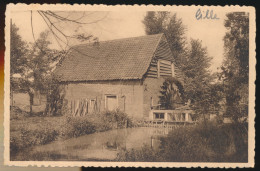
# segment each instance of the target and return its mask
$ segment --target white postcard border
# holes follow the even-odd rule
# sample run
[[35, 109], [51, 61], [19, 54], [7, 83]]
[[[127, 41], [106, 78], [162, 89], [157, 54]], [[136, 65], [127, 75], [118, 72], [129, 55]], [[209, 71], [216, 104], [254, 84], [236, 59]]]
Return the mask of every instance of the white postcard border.
[[[6, 49], [5, 52], [4, 85], [4, 164], [10, 166], [28, 166], [49, 167], [47, 166], [56, 167], [72, 167], [76, 166], [81, 167], [81, 166], [88, 167], [92, 166], [95, 167], [167, 167], [184, 167], [188, 168], [195, 167], [230, 168], [254, 167], [255, 147], [255, 128], [254, 126], [255, 122], [255, 86], [256, 72], [255, 68], [256, 64], [256, 55], [255, 48], [256, 50], [255, 40], [256, 32], [255, 9], [254, 7], [240, 6], [197, 6], [193, 5], [191, 6], [151, 5], [117, 5], [113, 6], [103, 5], [81, 5], [77, 4], [73, 5], [59, 4], [33, 4], [29, 5], [23, 4], [8, 4], [6, 9], [5, 44]], [[209, 7], [213, 9], [225, 10], [227, 7], [230, 12], [239, 10], [249, 12], [249, 26], [250, 24], [249, 33], [249, 79], [249, 128], [248, 159], [248, 163], [202, 163], [192, 162], [194, 163], [186, 162], [102, 162], [80, 161], [10, 161], [10, 147], [9, 143], [10, 137], [10, 71], [10, 25], [11, 11], [38, 10], [70, 10], [79, 11], [83, 10], [96, 11], [115, 11], [128, 10], [132, 11], [134, 10], [138, 11], [142, 10], [151, 11], [171, 11], [174, 7], [174, 11], [183, 10], [190, 8], [197, 8], [199, 7]]]

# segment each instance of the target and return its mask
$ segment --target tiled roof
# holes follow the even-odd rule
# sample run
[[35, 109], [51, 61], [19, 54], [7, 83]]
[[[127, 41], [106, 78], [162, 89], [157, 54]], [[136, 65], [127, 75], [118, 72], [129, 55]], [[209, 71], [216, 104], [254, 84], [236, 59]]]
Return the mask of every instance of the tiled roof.
[[158, 34], [154, 35], [144, 36], [138, 37], [121, 39], [109, 41], [99, 42], [98, 45], [88, 44], [74, 46], [61, 64], [62, 65], [56, 67], [55, 74], [58, 77], [60, 81], [79, 81], [112, 80], [139, 79], [141, 79], [146, 72], [150, 64], [152, 58], [161, 39], [164, 34]]

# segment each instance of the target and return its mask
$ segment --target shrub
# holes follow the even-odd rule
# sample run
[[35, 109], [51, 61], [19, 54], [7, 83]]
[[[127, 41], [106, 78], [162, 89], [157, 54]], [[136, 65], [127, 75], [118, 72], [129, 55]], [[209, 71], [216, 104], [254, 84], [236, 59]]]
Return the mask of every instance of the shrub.
[[104, 119], [104, 124], [109, 126], [111, 129], [116, 128], [126, 128], [128, 124], [130, 127], [131, 123], [131, 120], [126, 113], [122, 112], [118, 110], [114, 110], [116, 111], [106, 111], [102, 113], [100, 117]]
[[41, 145], [49, 143], [57, 139], [58, 135], [59, 135], [57, 131], [53, 130], [50, 128], [35, 130], [30, 130], [22, 128], [18, 133], [12, 134], [11, 132], [10, 143], [10, 150], [11, 156], [15, 155], [18, 151], [22, 150], [22, 149], [37, 145]]
[[145, 161], [149, 162], [153, 161], [176, 162], [247, 162], [248, 151], [248, 145], [247, 140], [248, 136], [247, 123], [225, 124], [220, 125], [215, 122], [207, 122], [206, 125], [201, 123], [197, 125], [182, 127], [176, 129], [171, 132], [165, 137], [161, 137], [161, 143], [160, 148], [156, 150], [149, 147], [145, 146], [140, 149], [121, 149], [116, 160], [121, 161]]
[[61, 132], [62, 136], [67, 137], [65, 138], [77, 137], [82, 135], [89, 134], [96, 132], [96, 128], [95, 126], [90, 120], [88, 116], [80, 116], [76, 117], [67, 117], [67, 120], [65, 125]]
[[85, 116], [79, 116], [75, 117], [66, 115], [61, 117], [28, 117], [18, 121], [18, 120], [13, 119], [11, 129], [10, 145], [10, 149], [11, 157], [15, 155], [16, 153], [29, 147], [37, 145], [41, 145], [49, 143], [59, 138], [64, 139], [70, 138], [92, 133], [97, 132], [105, 131], [117, 128], [123, 128], [127, 126], [131, 126], [132, 122], [126, 114], [122, 112], [118, 111], [105, 111], [107, 112], [89, 114]]
[[219, 125], [215, 123], [209, 122], [206, 125], [202, 124], [190, 127], [180, 128], [173, 131], [166, 137], [162, 138], [161, 149], [162, 149], [161, 153], [166, 161], [174, 161], [197, 162], [216, 162], [247, 161], [247, 131], [242, 131], [243, 126], [240, 124]]
[[89, 114], [85, 116], [78, 116], [74, 117], [70, 116], [67, 117], [67, 121], [62, 131], [62, 135], [66, 136], [68, 138], [73, 137], [77, 137], [86, 134], [90, 134], [96, 132], [100, 132], [118, 128], [124, 128], [128, 125], [130, 126], [132, 122], [126, 114], [122, 112], [117, 110], [118, 111], [106, 111], [101, 113], [97, 113]]
[[161, 144], [161, 149], [162, 149], [161, 153], [166, 161], [173, 161], [177, 162], [180, 161], [184, 162], [197, 161], [208, 161], [212, 154], [212, 151], [207, 148], [207, 140], [202, 137], [196, 129], [197, 128], [191, 127], [182, 127], [184, 128], [179, 128], [173, 131], [166, 137], [161, 139], [162, 143]]
[[116, 160], [119, 161], [127, 161], [132, 162], [136, 161], [141, 162], [158, 162], [162, 160], [158, 152], [154, 150], [150, 147], [148, 145], [144, 145], [141, 149], [131, 149], [127, 150], [125, 149], [121, 149], [117, 156]]

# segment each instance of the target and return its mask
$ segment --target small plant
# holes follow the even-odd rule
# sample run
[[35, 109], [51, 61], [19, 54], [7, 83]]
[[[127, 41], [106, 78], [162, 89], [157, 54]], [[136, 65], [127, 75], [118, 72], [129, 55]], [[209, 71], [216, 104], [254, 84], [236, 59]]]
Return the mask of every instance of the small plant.
[[120, 152], [119, 152], [116, 160], [119, 161], [127, 161], [132, 162], [136, 161], [141, 162], [157, 162], [161, 161], [161, 158], [158, 152], [147, 145], [146, 144], [140, 149], [131, 149], [127, 150], [125, 149], [121, 149]]

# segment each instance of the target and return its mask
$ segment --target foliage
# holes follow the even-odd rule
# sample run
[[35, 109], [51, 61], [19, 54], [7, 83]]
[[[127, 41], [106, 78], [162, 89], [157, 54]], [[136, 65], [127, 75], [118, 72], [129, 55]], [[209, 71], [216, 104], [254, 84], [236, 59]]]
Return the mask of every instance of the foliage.
[[[227, 18], [225, 21], [226, 33], [224, 38], [225, 52], [225, 59], [221, 68], [222, 72], [220, 73], [219, 78], [223, 81], [224, 87], [224, 91], [226, 95], [226, 103], [227, 107], [226, 114], [227, 115], [232, 117], [234, 121], [238, 121], [240, 117], [248, 115], [248, 104], [241, 106], [240, 101], [243, 98], [247, 98], [248, 94], [249, 64], [249, 18], [248, 13], [238, 12], [235, 12], [226, 14]], [[241, 108], [245, 108], [245, 110], [241, 110]]]
[[149, 13], [148, 11], [143, 21], [144, 27], [145, 25], [145, 30], [147, 35], [162, 33], [164, 33], [172, 51], [175, 58], [176, 65], [182, 69], [182, 66], [186, 64], [182, 61], [185, 57], [185, 51], [186, 42], [185, 31], [185, 27], [182, 22], [182, 19], [178, 18], [175, 12], [172, 16], [170, 12], [161, 11], [157, 12], [151, 11]]
[[[189, 46], [186, 40], [185, 33], [185, 27], [182, 22], [182, 19], [178, 18], [176, 14], [172, 14], [168, 12], [147, 12], [143, 22], [145, 26], [146, 34], [151, 34], [164, 33], [170, 46], [171, 50], [173, 54], [176, 66], [181, 69], [184, 78], [184, 91], [181, 89], [178, 91], [183, 91], [182, 101], [186, 101], [191, 100], [191, 104], [198, 109], [202, 106], [205, 108], [209, 106], [203, 100], [207, 97], [209, 102], [217, 98], [208, 96], [213, 90], [211, 90], [211, 85], [214, 78], [209, 69], [212, 57], [208, 56], [207, 48], [202, 46], [202, 42], [199, 40], [191, 39]], [[172, 93], [167, 93], [166, 88], [168, 83], [166, 82], [162, 88], [162, 101], [165, 102], [165, 101], [169, 102], [169, 106], [166, 106], [166, 108], [173, 108], [172, 103], [170, 97], [177, 89], [173, 87]], [[200, 113], [204, 110], [200, 110]]]
[[163, 161], [160, 156], [158, 152], [154, 150], [150, 147], [148, 145], [144, 145], [141, 149], [128, 149], [130, 150], [125, 149], [121, 149], [116, 159], [117, 161], [138, 162], [158, 162]]
[[83, 116], [78, 116], [74, 117], [70, 116], [67, 116], [67, 121], [63, 131], [66, 136], [69, 137], [77, 137], [86, 134], [90, 134], [96, 132], [100, 132], [109, 130], [113, 129], [130, 127], [132, 126], [132, 122], [130, 118], [124, 113], [118, 110], [116, 111], [107, 111], [100, 113], [96, 113], [90, 114]]
[[11, 156], [16, 154], [19, 151], [25, 148], [26, 148], [37, 145], [41, 145], [46, 144], [53, 141], [58, 138], [58, 132], [49, 127], [44, 128], [46, 129], [39, 129], [33, 130], [25, 129], [23, 128], [19, 134], [11, 134], [10, 143], [10, 150]]
[[120, 128], [131, 127], [133, 124], [132, 120], [128, 116], [128, 115], [118, 110], [116, 111], [107, 111], [100, 113], [91, 114], [84, 116], [73, 117], [68, 115], [55, 117], [53, 116], [40, 116], [33, 117], [27, 113], [15, 108], [11, 108], [11, 118], [12, 116], [10, 131], [10, 141], [11, 157], [15, 156], [17, 152], [19, 152], [29, 147], [37, 145], [41, 145], [49, 143], [59, 138], [66, 139], [96, 132], [100, 132]]
[[63, 135], [65, 135], [67, 137], [76, 137], [87, 134], [93, 133], [97, 130], [95, 130], [95, 125], [88, 120], [90, 119], [86, 116], [82, 116], [80, 117], [67, 117], [67, 119], [66, 123], [67, 123], [64, 128], [65, 128], [65, 131], [63, 131]]
[[230, 68], [230, 72], [236, 75], [236, 74], [240, 74], [240, 79], [239, 81], [243, 83], [248, 83], [249, 58], [249, 15], [248, 13], [238, 12], [233, 12], [235, 13], [230, 13], [226, 14], [227, 18], [225, 21], [225, 26], [227, 30], [226, 34], [224, 38], [225, 48], [226, 58], [225, 65], [229, 67], [233, 62], [237, 62], [238, 68]]
[[64, 112], [65, 114], [64, 107], [68, 105], [66, 104], [64, 104], [64, 99], [65, 95], [64, 90], [64, 86], [60, 85], [57, 80], [53, 77], [51, 77], [47, 88], [47, 102], [45, 111], [45, 115], [54, 116], [58, 116], [63, 114]]
[[180, 127], [176, 129], [171, 132], [165, 137], [161, 137], [161, 146], [157, 149], [153, 149], [149, 146], [145, 146], [140, 149], [121, 149], [118, 155], [117, 160], [122, 161], [128, 161], [151, 162], [155, 161], [160, 162], [247, 162], [248, 158], [248, 145], [247, 138], [248, 132], [246, 123], [230, 124], [224, 125], [220, 125], [213, 122], [210, 122], [206, 128], [204, 124], [195, 125], [195, 126]]
[[[108, 111], [101, 113], [101, 115], [99, 117], [104, 120], [104, 124], [109, 126], [111, 128], [116, 127], [117, 128], [124, 128], [128, 126], [129, 127], [131, 127], [132, 123], [132, 121], [128, 116], [126, 113], [122, 112], [119, 110], [115, 110], [113, 111]], [[116, 123], [116, 124], [114, 127], [114, 123]]]
[[47, 90], [49, 83], [50, 79], [50, 75], [56, 63], [63, 57], [64, 53], [59, 51], [50, 49], [49, 47], [51, 43], [48, 39], [49, 32], [42, 32], [39, 37], [34, 43], [29, 46], [26, 42], [22, 41], [21, 36], [17, 32], [19, 29], [14, 25], [12, 25], [11, 38], [11, 60], [12, 70], [13, 74], [17, 74], [20, 76], [16, 79], [12, 78], [10, 83], [16, 87], [12, 86], [15, 91], [24, 92], [28, 93], [30, 97], [30, 112], [32, 115], [32, 109], [34, 94], [37, 92], [43, 93]]
[[11, 77], [15, 74], [23, 73], [25, 69], [24, 65], [26, 61], [26, 58], [25, 58], [28, 52], [28, 46], [26, 42], [22, 40], [21, 36], [18, 34], [19, 30], [19, 28], [14, 24], [11, 25], [10, 38], [10, 62], [11, 68], [10, 66]]
[[176, 101], [178, 101], [178, 97], [182, 97], [183, 98], [179, 100], [180, 102], [184, 97], [184, 89], [182, 83], [175, 78], [173, 77], [170, 77], [166, 78], [161, 87], [162, 90], [160, 91], [161, 95], [160, 98], [160, 102], [165, 109], [174, 109], [175, 107], [174, 105]]
[[205, 93], [208, 91], [213, 80], [213, 76], [211, 74], [209, 70], [210, 64], [210, 62], [212, 58], [208, 56], [207, 48], [202, 46], [202, 41], [198, 40], [191, 39], [190, 45], [191, 45], [190, 49], [188, 51], [187, 61], [184, 63], [188, 64], [183, 67], [184, 71], [183, 70], [185, 77], [185, 91], [186, 99], [190, 99], [192, 103], [194, 103], [201, 102]]
[[21, 80], [19, 77], [17, 79], [17, 74], [21, 74], [25, 71], [25, 67], [24, 65], [26, 62], [26, 56], [28, 53], [28, 47], [26, 42], [22, 40], [21, 36], [18, 34], [19, 30], [19, 29], [15, 24], [11, 24], [10, 39], [10, 82], [11, 102], [13, 102], [13, 93], [16, 89], [17, 90], [21, 89]]

